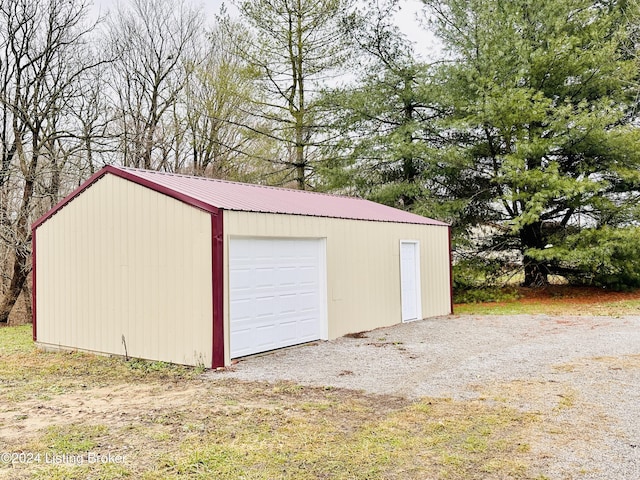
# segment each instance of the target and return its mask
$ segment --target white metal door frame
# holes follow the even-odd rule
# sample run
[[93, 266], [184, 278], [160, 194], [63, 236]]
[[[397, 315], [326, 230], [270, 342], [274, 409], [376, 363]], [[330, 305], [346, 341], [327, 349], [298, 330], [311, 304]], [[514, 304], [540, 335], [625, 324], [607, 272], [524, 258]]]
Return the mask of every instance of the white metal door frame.
[[320, 328], [321, 340], [329, 340], [328, 307], [327, 278], [326, 237], [315, 239], [319, 241], [319, 260], [321, 268], [319, 272], [320, 298], [321, 302], [320, 319]]
[[[421, 283], [420, 241], [416, 240], [400, 240], [400, 253], [399, 257], [400, 269], [401, 316], [402, 322], [422, 319]], [[413, 255], [413, 262], [410, 258], [404, 259], [405, 247], [411, 246]]]

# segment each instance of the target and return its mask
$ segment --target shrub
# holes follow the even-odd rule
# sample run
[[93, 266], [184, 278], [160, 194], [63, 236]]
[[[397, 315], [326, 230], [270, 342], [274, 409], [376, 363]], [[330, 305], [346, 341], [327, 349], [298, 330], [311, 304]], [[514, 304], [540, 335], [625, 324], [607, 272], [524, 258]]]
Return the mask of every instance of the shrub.
[[561, 245], [535, 250], [528, 252], [534, 258], [550, 262], [551, 268], [565, 276], [571, 285], [589, 285], [598, 286], [615, 290], [630, 290], [640, 287], [640, 243], [637, 239], [640, 235], [640, 228], [636, 227], [616, 228], [606, 226], [602, 227], [585, 229], [576, 234], [568, 236]]

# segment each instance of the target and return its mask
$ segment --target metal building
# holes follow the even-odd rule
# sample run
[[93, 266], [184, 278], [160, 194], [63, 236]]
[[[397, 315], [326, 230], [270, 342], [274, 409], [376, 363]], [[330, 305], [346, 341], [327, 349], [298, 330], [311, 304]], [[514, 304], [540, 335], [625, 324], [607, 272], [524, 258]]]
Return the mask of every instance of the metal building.
[[107, 165], [33, 225], [33, 337], [42, 348], [88, 351], [193, 365], [216, 366], [228, 365], [231, 359], [316, 340], [332, 339], [346, 334], [452, 312], [449, 225], [362, 199], [215, 180]]

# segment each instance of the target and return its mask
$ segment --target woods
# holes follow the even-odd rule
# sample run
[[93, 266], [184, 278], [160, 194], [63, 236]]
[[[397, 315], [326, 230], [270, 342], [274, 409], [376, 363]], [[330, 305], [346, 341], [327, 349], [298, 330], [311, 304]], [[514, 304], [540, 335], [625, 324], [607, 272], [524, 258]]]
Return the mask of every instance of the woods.
[[640, 259], [637, 243], [640, 189], [639, 72], [638, 66], [639, 15], [637, 0], [423, 0], [424, 25], [442, 44], [425, 60], [392, 20], [402, 13], [398, 0], [355, 2], [344, 0], [237, 0], [232, 9], [209, 18], [190, 1], [136, 0], [124, 1], [99, 18], [85, 0], [0, 0], [0, 259], [2, 266], [0, 321], [5, 323], [19, 294], [29, 288], [31, 223], [103, 165], [113, 164], [361, 196], [453, 224], [456, 288], [467, 289], [496, 285], [515, 275], [526, 287], [544, 286], [554, 274], [573, 282], [622, 289], [640, 286]]

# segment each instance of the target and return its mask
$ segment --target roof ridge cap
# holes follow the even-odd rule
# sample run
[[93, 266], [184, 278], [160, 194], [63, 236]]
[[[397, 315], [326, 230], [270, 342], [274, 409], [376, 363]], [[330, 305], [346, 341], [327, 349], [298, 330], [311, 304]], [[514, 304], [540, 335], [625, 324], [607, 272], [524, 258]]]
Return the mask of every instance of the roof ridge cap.
[[[111, 166], [114, 168], [132, 172], [143, 172], [160, 175], [180, 177], [205, 181], [216, 182], [260, 188], [285, 191], [294, 192], [299, 192], [323, 196], [343, 198], [368, 202], [372, 201], [362, 197], [314, 191], [312, 190], [302, 190], [290, 188], [258, 184], [206, 177], [185, 174], [170, 172], [166, 172], [155, 170], [143, 169], [131, 167], [117, 166]], [[396, 207], [388, 207], [392, 209]], [[387, 206], [389, 205], [379, 204], [382, 205]]]

